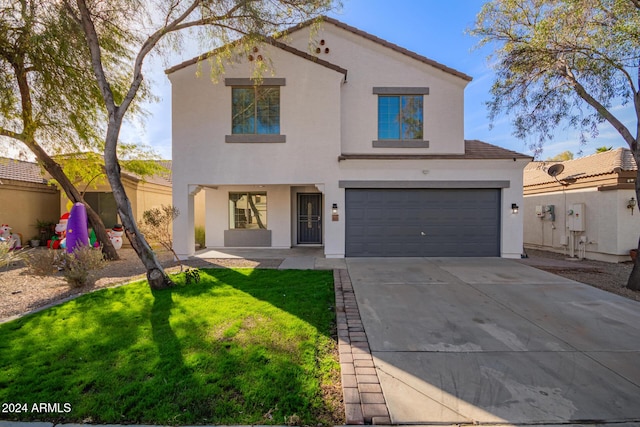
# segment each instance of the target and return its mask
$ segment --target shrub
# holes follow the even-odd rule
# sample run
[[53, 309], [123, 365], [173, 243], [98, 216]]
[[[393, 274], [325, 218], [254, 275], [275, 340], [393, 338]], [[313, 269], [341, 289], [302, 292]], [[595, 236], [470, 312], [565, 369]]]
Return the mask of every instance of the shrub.
[[200, 245], [200, 249], [206, 248], [205, 247], [205, 228], [201, 226], [196, 226], [195, 229], [195, 242]]
[[179, 210], [175, 207], [171, 205], [161, 205], [161, 208], [150, 209], [143, 212], [143, 221], [139, 225], [140, 229], [148, 241], [158, 243], [167, 250], [171, 252], [176, 260], [180, 263], [180, 271], [182, 271], [183, 266], [179, 258], [173, 249], [172, 230], [173, 221], [179, 216]]
[[7, 267], [24, 259], [25, 254], [26, 255], [27, 251], [21, 250], [11, 250], [11, 243], [6, 241], [0, 241], [0, 268]]
[[63, 275], [68, 284], [72, 287], [76, 288], [92, 284], [95, 279], [92, 273], [96, 270], [104, 267], [105, 263], [101, 249], [94, 249], [89, 246], [77, 246], [72, 253], [64, 252], [61, 258], [61, 262], [63, 269]]
[[188, 268], [185, 272], [185, 273], [186, 284], [197, 283], [201, 282], [200, 281], [200, 274], [199, 269], [195, 268]]
[[56, 273], [58, 269], [60, 255], [57, 251], [50, 249], [45, 250], [37, 250], [31, 251], [26, 255], [24, 260], [31, 274], [39, 276], [47, 276]]

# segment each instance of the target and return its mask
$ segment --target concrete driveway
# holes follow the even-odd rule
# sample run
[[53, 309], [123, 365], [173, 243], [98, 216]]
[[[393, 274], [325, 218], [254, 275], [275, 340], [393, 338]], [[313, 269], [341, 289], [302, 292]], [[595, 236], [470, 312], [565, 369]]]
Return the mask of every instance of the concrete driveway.
[[393, 424], [497, 423], [503, 424], [608, 423], [626, 427], [640, 425], [640, 303], [629, 300], [510, 260], [493, 258], [349, 258], [347, 265], [376, 369]]

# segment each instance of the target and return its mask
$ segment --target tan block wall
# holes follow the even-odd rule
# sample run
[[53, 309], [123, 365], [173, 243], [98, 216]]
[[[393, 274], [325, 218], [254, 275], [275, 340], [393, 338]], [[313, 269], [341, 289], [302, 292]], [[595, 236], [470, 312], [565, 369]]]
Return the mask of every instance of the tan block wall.
[[23, 238], [23, 247], [27, 244], [28, 240], [38, 234], [38, 230], [35, 226], [36, 220], [57, 222], [60, 215], [59, 201], [60, 197], [59, 192], [55, 187], [3, 179], [3, 183], [0, 187], [0, 223], [7, 224], [12, 227], [12, 231], [21, 234]]

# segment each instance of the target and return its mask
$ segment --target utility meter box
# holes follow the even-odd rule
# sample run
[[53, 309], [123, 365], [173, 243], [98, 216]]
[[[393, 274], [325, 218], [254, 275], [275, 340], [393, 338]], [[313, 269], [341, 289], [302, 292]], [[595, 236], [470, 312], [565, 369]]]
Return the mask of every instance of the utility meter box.
[[553, 205], [548, 205], [544, 207], [545, 214], [548, 214], [549, 218], [551, 221], [555, 221], [555, 206]]
[[536, 205], [535, 208], [535, 212], [536, 216], [540, 218], [544, 217], [544, 206], [540, 205]]
[[569, 205], [567, 215], [567, 224], [569, 231], [585, 231], [585, 207], [584, 203], [578, 203]]

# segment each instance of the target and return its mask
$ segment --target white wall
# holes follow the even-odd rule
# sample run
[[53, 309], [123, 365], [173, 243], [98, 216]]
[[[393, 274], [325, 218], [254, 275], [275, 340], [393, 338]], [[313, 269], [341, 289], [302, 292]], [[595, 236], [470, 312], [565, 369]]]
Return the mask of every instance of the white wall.
[[[430, 142], [429, 148], [401, 149], [402, 154], [418, 153], [425, 154], [464, 153], [464, 89], [468, 82], [460, 78], [406, 56], [360, 36], [336, 27], [326, 22], [312, 41], [316, 43], [320, 40], [326, 40], [322, 49], [329, 47], [330, 54], [322, 53], [317, 57], [348, 69], [348, 83], [343, 87], [342, 108], [344, 112], [342, 126], [342, 152], [347, 153], [393, 153], [399, 150], [392, 148], [372, 148], [372, 141], [377, 139], [377, 96], [372, 93], [373, 87], [429, 87], [429, 94], [424, 96], [424, 139]], [[306, 31], [292, 34], [287, 41], [293, 46], [302, 51], [309, 52], [310, 37]]]
[[497, 160], [435, 160], [383, 160], [373, 161], [351, 160], [340, 162], [341, 179], [358, 181], [362, 180], [405, 181], [506, 181], [510, 181], [510, 187], [502, 189], [501, 236], [501, 256], [508, 258], [520, 258], [523, 247], [523, 229], [521, 213], [511, 214], [511, 204], [515, 203], [519, 206], [523, 206], [522, 185], [522, 170], [528, 160], [522, 159], [515, 162], [511, 159]]
[[[524, 241], [527, 246], [555, 251], [564, 252], [565, 248], [561, 243], [562, 236], [570, 236], [567, 226], [567, 212], [571, 204], [580, 203], [585, 203], [585, 231], [577, 234], [577, 236], [586, 236], [586, 258], [597, 259], [607, 261], [627, 261], [629, 249], [636, 247], [640, 230], [640, 217], [636, 211], [632, 216], [630, 210], [626, 208], [627, 201], [635, 195], [633, 190], [622, 190], [600, 191], [594, 188], [530, 195], [524, 196]], [[535, 210], [536, 205], [555, 205], [555, 221], [551, 221], [548, 215], [541, 219], [536, 217]], [[576, 243], [576, 254], [579, 247]], [[570, 253], [568, 247], [565, 252]]]
[[[286, 135], [286, 143], [225, 143], [225, 135], [231, 134], [231, 88], [224, 85], [224, 77], [248, 78], [253, 75], [253, 63], [246, 61], [227, 67], [225, 76], [213, 83], [209, 77], [210, 69], [206, 63], [201, 65], [200, 77], [196, 77], [198, 66], [192, 65], [169, 74], [172, 85], [174, 205], [184, 213], [174, 223], [175, 233], [191, 235], [193, 205], [188, 189], [198, 184], [206, 187], [206, 235], [208, 247], [221, 247], [224, 243], [224, 232], [228, 227], [228, 215], [215, 215], [227, 211], [229, 189], [252, 188], [262, 184], [269, 195], [268, 227], [272, 232], [273, 246], [289, 247], [293, 239], [291, 187], [311, 185], [324, 193], [324, 243], [326, 257], [343, 257], [345, 244], [345, 190], [338, 185], [340, 180], [510, 180], [510, 187], [502, 189], [502, 257], [519, 257], [522, 251], [522, 224], [520, 217], [511, 215], [511, 203], [522, 203], [522, 178], [523, 160], [482, 160], [338, 161], [339, 154], [460, 154], [464, 153], [463, 94], [467, 81], [351, 33], [327, 24], [315, 39], [323, 39], [330, 52], [319, 57], [348, 70], [346, 84], [341, 73], [271, 46], [260, 46], [260, 53], [271, 60], [274, 67], [265, 77], [286, 78], [286, 85], [281, 87], [281, 134]], [[424, 103], [424, 135], [431, 145], [427, 148], [372, 148], [372, 141], [377, 140], [377, 96], [371, 91], [377, 87], [430, 87]], [[305, 30], [292, 35], [288, 41], [300, 50], [307, 51], [309, 36]], [[175, 239], [175, 250], [182, 257], [193, 254], [193, 242], [187, 239]], [[340, 221], [331, 221], [331, 206], [337, 202], [340, 212]]]
[[211, 248], [219, 248], [224, 247], [224, 230], [229, 230], [229, 192], [267, 192], [267, 229], [272, 231], [272, 247], [281, 248], [291, 248], [291, 237], [290, 220], [291, 204], [289, 186], [283, 185], [270, 185], [265, 187], [251, 186], [221, 186], [217, 189], [206, 188], [206, 247]]
[[[173, 163], [174, 204], [184, 213], [174, 223], [174, 230], [185, 234], [189, 234], [188, 193], [184, 190], [191, 184], [214, 186], [234, 184], [257, 185], [282, 184], [322, 184], [326, 178], [337, 174], [337, 158], [340, 153], [340, 89], [344, 78], [343, 74], [270, 46], [260, 48], [263, 55], [279, 66], [264, 76], [286, 78], [286, 85], [280, 88], [281, 112], [281, 134], [286, 135], [286, 143], [225, 143], [225, 135], [231, 134], [231, 88], [224, 85], [224, 77], [214, 83], [209, 77], [210, 69], [208, 64], [202, 65], [201, 76], [196, 76], [197, 66], [193, 65], [177, 71], [169, 76], [172, 83]], [[226, 77], [248, 78], [253, 76], [253, 63], [247, 62], [226, 68]], [[219, 246], [218, 228], [211, 228], [216, 223], [207, 216], [207, 245]], [[273, 245], [290, 247], [291, 233], [282, 234], [273, 230]], [[175, 239], [176, 252], [182, 256], [194, 254], [188, 241]], [[285, 214], [288, 230], [290, 213]]]

